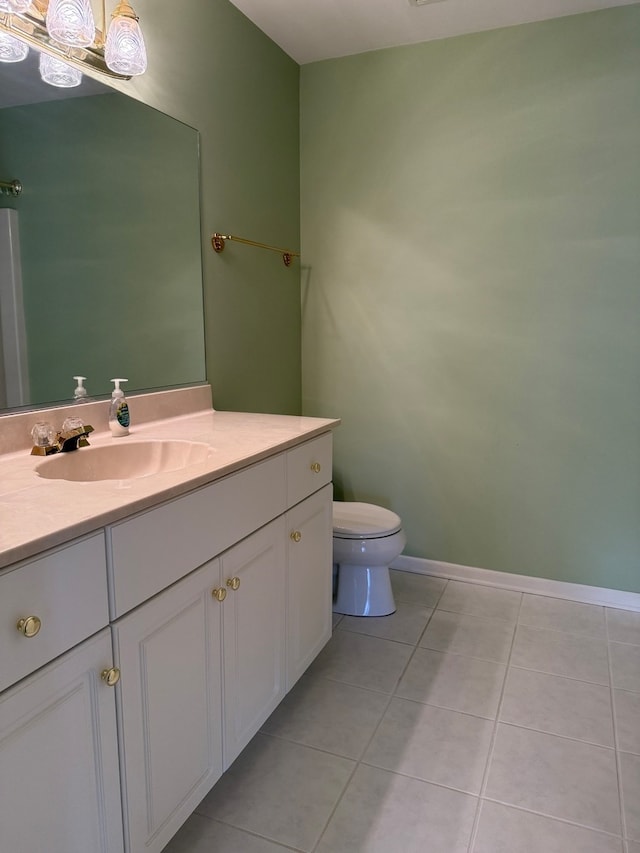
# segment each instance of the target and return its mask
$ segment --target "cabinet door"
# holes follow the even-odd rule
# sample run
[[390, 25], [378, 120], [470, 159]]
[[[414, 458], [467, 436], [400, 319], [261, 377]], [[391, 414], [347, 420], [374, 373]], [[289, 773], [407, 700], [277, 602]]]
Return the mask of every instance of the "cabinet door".
[[285, 692], [285, 531], [284, 518], [280, 517], [238, 544], [222, 556], [222, 582], [227, 591], [226, 599], [222, 602], [224, 647], [223, 669], [224, 679], [224, 767], [228, 767], [282, 699]]
[[101, 679], [101, 673], [112, 666], [110, 631], [106, 629], [4, 693], [0, 699], [0, 835], [2, 851], [46, 851], [52, 853], [122, 853], [123, 843], [117, 744], [115, 691]]
[[220, 610], [211, 593], [219, 581], [219, 563], [215, 559], [113, 625], [116, 656], [121, 670], [119, 690], [121, 703], [120, 731], [123, 766], [125, 837], [129, 853], [159, 853], [221, 774]]
[[287, 690], [292, 687], [331, 637], [332, 617], [332, 486], [328, 485], [287, 512], [288, 546], [288, 621], [287, 644]]

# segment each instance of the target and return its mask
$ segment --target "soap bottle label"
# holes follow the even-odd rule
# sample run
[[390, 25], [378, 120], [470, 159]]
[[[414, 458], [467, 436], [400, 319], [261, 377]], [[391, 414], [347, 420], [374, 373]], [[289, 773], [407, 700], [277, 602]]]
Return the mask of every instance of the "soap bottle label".
[[128, 405], [126, 402], [122, 402], [117, 406], [116, 417], [118, 422], [122, 427], [127, 428], [130, 426], [130, 418]]

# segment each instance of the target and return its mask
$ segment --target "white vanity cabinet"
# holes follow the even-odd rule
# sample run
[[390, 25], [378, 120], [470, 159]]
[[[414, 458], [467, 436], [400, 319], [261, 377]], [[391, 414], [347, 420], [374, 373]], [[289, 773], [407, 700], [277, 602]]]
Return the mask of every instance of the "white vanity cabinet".
[[222, 637], [224, 693], [224, 767], [225, 771], [286, 694], [286, 536], [284, 519], [280, 517], [238, 544], [221, 556], [220, 597], [226, 592], [225, 599], [219, 602], [223, 623]]
[[108, 628], [4, 692], [0, 698], [0, 845], [3, 851], [45, 851], [55, 853], [121, 853], [123, 845], [116, 724], [115, 690], [100, 676], [111, 669], [111, 640]]
[[222, 773], [220, 648], [221, 644], [221, 614], [218, 603], [212, 598], [212, 590], [219, 586], [220, 560], [213, 560], [118, 621], [113, 627], [115, 657], [121, 672], [119, 696], [122, 778], [125, 812], [126, 849], [132, 853], [150, 850], [161, 850]]
[[325, 434], [108, 529], [112, 623], [115, 659], [122, 673], [118, 689], [125, 841], [127, 853], [159, 853], [223, 772], [228, 768], [331, 636], [331, 434]]
[[332, 485], [327, 485], [289, 511], [286, 517], [288, 533], [287, 558], [287, 690], [291, 689], [330, 638], [332, 630], [332, 502]]
[[331, 432], [325, 433], [108, 527], [104, 530], [0, 573], [0, 687], [8, 687], [0, 697], [0, 845], [3, 849], [64, 853], [159, 853], [284, 697], [331, 636], [331, 555], [332, 541]]
[[102, 532], [6, 570], [0, 574], [0, 685], [7, 688], [0, 696], [0, 846], [2, 850], [45, 850], [49, 853], [120, 853], [123, 848], [114, 687], [105, 683], [118, 677], [114, 670], [108, 619], [104, 536]]

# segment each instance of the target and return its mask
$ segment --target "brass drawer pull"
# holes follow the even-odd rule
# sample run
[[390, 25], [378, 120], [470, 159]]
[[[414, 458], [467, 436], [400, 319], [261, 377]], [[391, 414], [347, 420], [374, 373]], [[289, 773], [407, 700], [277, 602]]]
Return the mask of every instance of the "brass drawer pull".
[[101, 676], [102, 680], [108, 685], [106, 686], [112, 687], [116, 685], [120, 679], [120, 670], [116, 667], [112, 667], [101, 672]]
[[35, 636], [39, 633], [42, 624], [40, 619], [36, 616], [29, 616], [19, 620], [16, 626], [18, 631], [19, 631], [27, 638], [31, 638]]
[[234, 577], [226, 580], [226, 585], [235, 591], [240, 587], [241, 582], [239, 577]]
[[226, 597], [227, 593], [226, 589], [222, 588], [215, 588], [212, 592], [212, 596], [219, 602], [223, 602]]
[[317, 462], [313, 462], [310, 467], [312, 472], [316, 473], [320, 473], [321, 469], [321, 464]]
[[300, 531], [292, 531], [290, 535], [291, 540], [297, 543], [301, 541], [302, 535]]

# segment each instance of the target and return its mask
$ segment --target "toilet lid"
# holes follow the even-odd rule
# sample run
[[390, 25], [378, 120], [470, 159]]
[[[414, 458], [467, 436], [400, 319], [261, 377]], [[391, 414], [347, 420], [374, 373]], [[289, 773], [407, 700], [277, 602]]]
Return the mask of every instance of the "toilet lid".
[[401, 529], [401, 520], [399, 516], [391, 511], [372, 504], [356, 502], [333, 502], [333, 535], [338, 538], [359, 539], [374, 538], [391, 535]]

